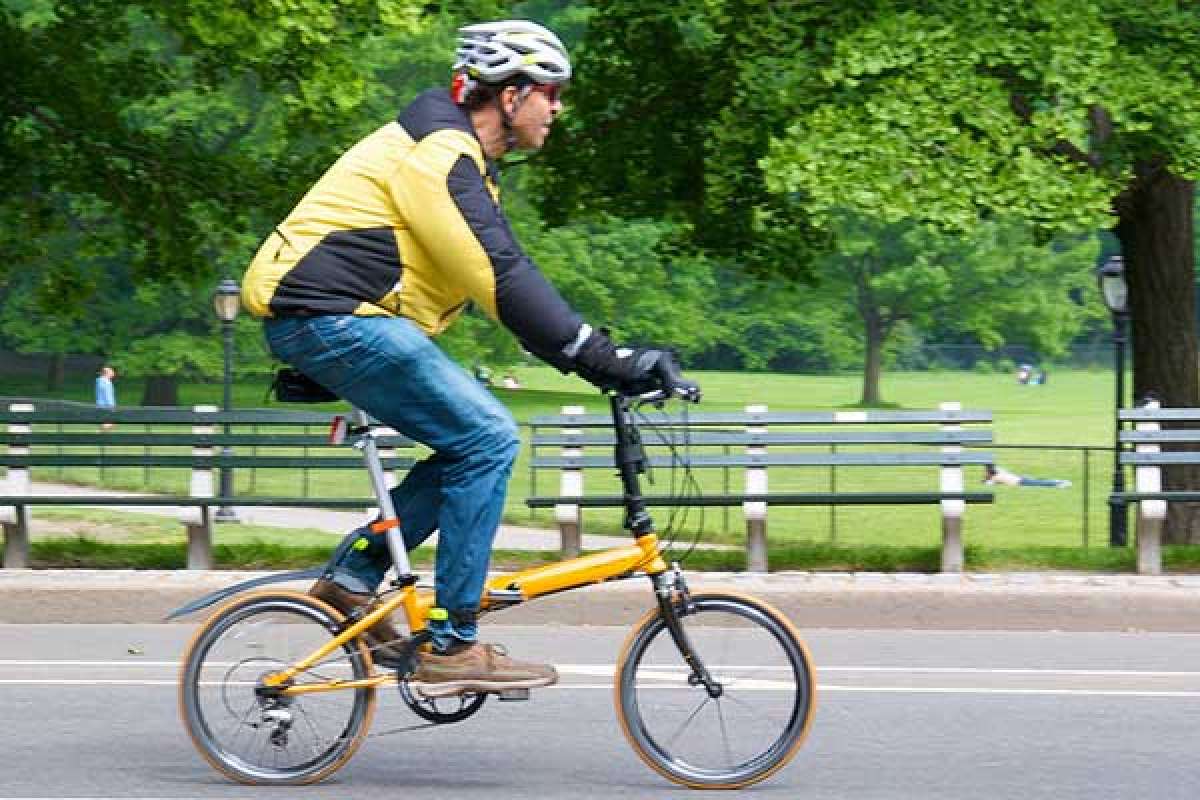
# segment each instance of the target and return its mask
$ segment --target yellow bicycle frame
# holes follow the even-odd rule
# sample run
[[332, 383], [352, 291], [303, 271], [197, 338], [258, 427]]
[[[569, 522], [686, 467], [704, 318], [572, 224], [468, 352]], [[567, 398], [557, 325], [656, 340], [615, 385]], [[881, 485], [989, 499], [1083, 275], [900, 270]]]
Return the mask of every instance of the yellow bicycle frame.
[[[518, 603], [541, 596], [603, 582], [639, 571], [652, 577], [669, 569], [661, 555], [657, 536], [652, 533], [637, 538], [634, 544], [616, 547], [567, 560], [489, 578], [485, 585], [481, 608], [485, 610], [497, 603], [489, 603], [488, 592], [519, 593]], [[298, 675], [320, 663], [332, 653], [402, 608], [412, 634], [423, 630], [434, 602], [433, 592], [410, 585], [404, 587], [369, 613], [345, 629], [320, 648], [284, 670], [267, 676], [263, 680], [265, 687], [282, 687], [280, 695], [293, 695], [349, 689], [372, 688], [396, 682], [395, 674], [375, 675], [362, 680], [317, 682], [286, 686]], [[506, 599], [502, 605], [507, 606], [512, 602]]]

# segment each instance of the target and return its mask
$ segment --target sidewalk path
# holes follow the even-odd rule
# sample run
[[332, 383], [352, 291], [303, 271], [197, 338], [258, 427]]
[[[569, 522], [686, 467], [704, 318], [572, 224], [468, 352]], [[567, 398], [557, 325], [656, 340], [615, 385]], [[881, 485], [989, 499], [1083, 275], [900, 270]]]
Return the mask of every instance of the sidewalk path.
[[[862, 628], [1200, 632], [1200, 576], [1164, 576], [1028, 574], [906, 574], [783, 572], [766, 575], [739, 573], [690, 573], [688, 580], [694, 592], [728, 589], [757, 596], [781, 608], [800, 628]], [[107, 623], [160, 621], [171, 610], [212, 591], [266, 573], [181, 571], [91, 570], [0, 570], [0, 623]], [[504, 624], [628, 625], [654, 604], [647, 580], [636, 578], [553, 595], [505, 611], [495, 619]]]

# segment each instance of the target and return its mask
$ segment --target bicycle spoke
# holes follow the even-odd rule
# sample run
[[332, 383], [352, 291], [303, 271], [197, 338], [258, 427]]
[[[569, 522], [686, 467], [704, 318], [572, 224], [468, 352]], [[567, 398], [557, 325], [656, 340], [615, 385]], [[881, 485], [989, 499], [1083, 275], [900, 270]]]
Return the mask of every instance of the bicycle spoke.
[[[372, 689], [347, 689], [309, 695], [257, 697], [255, 690], [266, 676], [281, 671], [329, 643], [334, 622], [327, 610], [305, 595], [286, 593], [247, 598], [220, 611], [198, 634], [185, 659], [183, 694], [184, 717], [194, 741], [216, 767], [230, 776], [250, 783], [293, 783], [318, 779], [339, 767], [364, 738], [375, 698]], [[296, 675], [291, 684], [298, 686], [369, 677], [356, 642], [345, 644]]]
[[700, 704], [681, 724], [674, 734], [669, 740], [669, 744], [674, 745], [683, 732], [712, 699], [706, 694]]
[[[805, 682], [810, 673], [805, 652], [787, 626], [753, 601], [736, 595], [695, 594], [688, 614], [681, 617], [691, 652], [720, 689], [718, 698], [709, 696], [706, 686], [697, 685], [690, 669], [679, 667], [680, 655], [661, 615], [648, 615], [629, 641], [617, 674], [618, 709], [626, 736], [642, 758], [672, 780], [693, 787], [740, 787], [759, 781], [792, 757], [803, 738], [812, 711], [810, 692]], [[693, 696], [676, 690], [681, 684], [703, 693], [703, 699], [693, 704]]]
[[724, 716], [722, 704], [718, 698], [715, 705], [722, 734], [722, 740], [727, 760], [728, 766], [733, 767], [737, 765], [730, 749], [728, 732]]
[[769, 707], [763, 708], [752, 706], [733, 694], [727, 692], [722, 698], [749, 711], [752, 716], [766, 717], [782, 726], [787, 724], [788, 720], [778, 716]]
[[316, 727], [306, 710], [301, 709], [300, 711], [305, 723], [309, 728], [312, 734], [312, 743], [310, 746], [312, 758], [318, 756], [321, 751], [317, 745], [322, 742], [323, 737]]

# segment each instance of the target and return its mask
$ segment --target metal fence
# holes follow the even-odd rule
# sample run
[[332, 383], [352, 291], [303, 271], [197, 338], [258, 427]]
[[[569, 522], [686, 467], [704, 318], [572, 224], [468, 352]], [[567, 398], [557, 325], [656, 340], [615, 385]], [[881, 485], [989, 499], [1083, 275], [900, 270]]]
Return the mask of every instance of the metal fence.
[[[1000, 464], [1038, 462], [1046, 460], [1042, 457], [1045, 453], [1066, 454], [1076, 465], [1052, 474], [1056, 477], [1064, 474], [1079, 478], [1076, 492], [1078, 503], [1071, 509], [1064, 508], [1062, 513], [1075, 517], [1081, 547], [1087, 548], [1107, 543], [1108, 531], [1095, 531], [1091, 517], [1095, 514], [1107, 515], [1108, 499], [1111, 488], [1114, 449], [1110, 446], [1047, 444], [1005, 444], [991, 443], [975, 449], [986, 449], [995, 453]], [[839, 515], [844, 516], [844, 507], [829, 506], [826, 533], [829, 543], [838, 543]], [[727, 534], [734, 529], [730, 526], [740, 524], [735, 518], [731, 520], [731, 509], [725, 507], [722, 511], [722, 530]], [[839, 468], [832, 466], [827, 468], [829, 486], [837, 489]], [[731, 476], [727, 467], [722, 481], [728, 492], [732, 480], [736, 481], [738, 476]], [[1027, 458], [1009, 459], [1004, 453], [1026, 454]], [[1008, 499], [1000, 497], [996, 505], [1001, 508]]]

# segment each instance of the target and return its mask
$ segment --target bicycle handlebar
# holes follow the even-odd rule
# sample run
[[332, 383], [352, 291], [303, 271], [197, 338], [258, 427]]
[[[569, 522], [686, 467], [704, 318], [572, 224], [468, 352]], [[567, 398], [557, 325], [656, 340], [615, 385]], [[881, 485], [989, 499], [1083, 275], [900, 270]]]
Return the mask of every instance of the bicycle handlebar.
[[701, 398], [701, 390], [698, 384], [685, 378], [675, 356], [669, 351], [665, 351], [655, 364], [653, 370], [659, 388], [647, 393], [640, 393], [636, 396], [645, 402], [661, 402], [669, 399], [676, 398], [697, 404]]
[[631, 395], [627, 395], [632, 399], [636, 399], [644, 403], [661, 403], [671, 399], [679, 399], [687, 402], [698, 403], [701, 398], [701, 392], [698, 386], [692, 385], [681, 386], [677, 385], [671, 388], [670, 394], [666, 389], [658, 389], [648, 392]]

